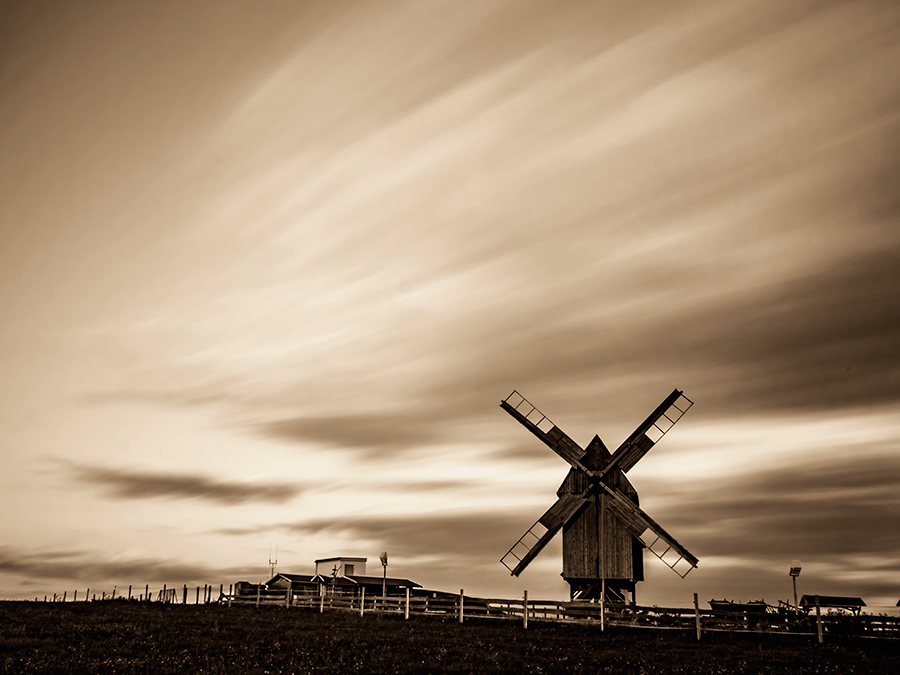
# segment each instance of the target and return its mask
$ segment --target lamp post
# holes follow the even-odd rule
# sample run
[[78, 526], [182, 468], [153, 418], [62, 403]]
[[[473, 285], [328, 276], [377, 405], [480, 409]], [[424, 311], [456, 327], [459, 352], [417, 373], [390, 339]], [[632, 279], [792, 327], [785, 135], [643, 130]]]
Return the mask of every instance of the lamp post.
[[798, 607], [796, 580], [800, 574], [801, 568], [800, 561], [794, 560], [790, 569], [790, 573], [789, 573], [792, 578], [793, 583], [794, 603], [794, 608]]
[[381, 562], [383, 566], [383, 575], [382, 596], [383, 601], [386, 594], [386, 570], [388, 562], [387, 551], [381, 553], [380, 558]]

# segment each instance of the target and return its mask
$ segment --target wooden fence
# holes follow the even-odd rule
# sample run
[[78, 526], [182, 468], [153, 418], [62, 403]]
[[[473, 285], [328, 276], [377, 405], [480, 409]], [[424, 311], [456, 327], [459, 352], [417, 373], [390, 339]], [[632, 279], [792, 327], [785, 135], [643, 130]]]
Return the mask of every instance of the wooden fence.
[[[868, 614], [850, 615], [832, 612], [824, 613], [818, 608], [812, 614], [786, 607], [769, 607], [763, 612], [733, 612], [700, 608], [695, 593], [693, 608], [626, 605], [607, 605], [593, 602], [528, 599], [527, 590], [521, 599], [501, 599], [466, 596], [462, 590], [457, 594], [419, 590], [399, 596], [366, 595], [364, 588], [353, 594], [328, 589], [323, 593], [268, 589], [258, 585], [239, 595], [219, 584], [217, 592], [212, 585], [189, 589], [186, 585], [179, 588], [163, 588], [151, 593], [148, 585], [140, 592], [117, 593], [85, 594], [84, 600], [123, 600], [197, 604], [276, 606], [324, 612], [331, 611], [401, 615], [406, 619], [415, 616], [431, 616], [462, 622], [466, 620], [519, 622], [527, 629], [529, 622], [552, 622], [593, 624], [601, 630], [637, 628], [694, 632], [699, 640], [704, 632], [739, 632], [817, 636], [820, 643], [826, 639], [854, 637], [900, 639], [900, 617]], [[53, 596], [53, 601], [69, 601], [65, 594]], [[77, 590], [70, 600], [78, 601]]]
[[759, 613], [733, 612], [700, 608], [696, 600], [691, 608], [625, 605], [609, 606], [584, 601], [529, 600], [526, 592], [522, 599], [497, 599], [466, 596], [461, 590], [460, 595], [418, 592], [404, 596], [366, 596], [364, 592], [353, 595], [304, 593], [260, 589], [258, 595], [227, 596], [222, 599], [224, 603], [267, 605], [312, 609], [321, 612], [332, 610], [356, 612], [362, 615], [375, 613], [403, 615], [407, 619], [414, 615], [450, 618], [463, 622], [468, 619], [510, 621], [521, 622], [526, 628], [529, 622], [590, 623], [604, 630], [608, 627], [625, 628], [641, 628], [695, 632], [698, 640], [706, 632], [776, 633], [815, 636], [822, 642], [826, 636], [843, 637], [857, 636], [900, 639], [900, 617], [863, 614], [852, 616], [846, 614], [817, 612], [809, 615], [801, 611], [770, 607], [768, 611]]

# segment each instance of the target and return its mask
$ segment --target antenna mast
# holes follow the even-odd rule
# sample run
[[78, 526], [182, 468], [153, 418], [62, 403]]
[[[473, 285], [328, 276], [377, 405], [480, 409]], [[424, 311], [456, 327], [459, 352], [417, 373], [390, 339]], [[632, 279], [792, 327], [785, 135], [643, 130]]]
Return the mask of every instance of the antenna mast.
[[277, 542], [275, 548], [275, 559], [272, 558], [272, 547], [270, 543], [269, 559], [268, 563], [270, 567], [270, 573], [273, 578], [275, 575], [275, 571], [277, 564]]

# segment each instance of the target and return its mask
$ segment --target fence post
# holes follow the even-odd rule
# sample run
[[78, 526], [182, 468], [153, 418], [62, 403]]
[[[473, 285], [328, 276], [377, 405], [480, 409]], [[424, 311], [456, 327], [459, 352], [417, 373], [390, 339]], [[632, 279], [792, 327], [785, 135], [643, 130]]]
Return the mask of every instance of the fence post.
[[701, 639], [701, 624], [699, 608], [698, 594], [694, 592], [693, 596], [695, 615], [696, 630], [697, 640], [700, 641]]
[[818, 640], [821, 645], [823, 642], [823, 627], [821, 617], [819, 596], [815, 594], [816, 615], [818, 636]]
[[528, 628], [528, 591], [525, 589], [523, 599], [523, 628], [526, 629]]
[[459, 601], [459, 609], [458, 613], [459, 615], [458, 619], [460, 624], [462, 624], [464, 619], [464, 590], [460, 588]]
[[231, 583], [229, 586], [228, 605], [230, 609], [232, 605], [233, 593], [233, 587]]
[[409, 619], [410, 605], [410, 589], [408, 586], [405, 590], [405, 604], [404, 619], [407, 620]]
[[256, 607], [259, 608], [260, 602], [260, 588], [261, 584], [257, 584], [256, 603]]
[[290, 606], [291, 596], [291, 592], [290, 585], [289, 585], [286, 591], [285, 600], [285, 608], [291, 607]]
[[85, 602], [88, 602], [90, 599], [90, 588], [87, 588], [85, 599]]
[[67, 591], [64, 591], [62, 601], [64, 602], [66, 601]]
[[115, 585], [110, 599], [115, 600], [116, 588], [116, 586]]
[[365, 588], [364, 586], [359, 590], [361, 591], [360, 598], [360, 614], [361, 618], [364, 614], [365, 596]]
[[148, 602], [150, 601], [149, 588], [149, 584], [145, 584], [145, 594], [144, 596], [146, 601]]
[[73, 602], [76, 602], [77, 600], [77, 588], [74, 592], [73, 597]]
[[217, 602], [222, 598], [224, 585], [222, 584], [220, 584], [220, 595], [218, 600], [217, 598]]
[[319, 588], [320, 592], [319, 601], [319, 612], [320, 614], [324, 612], [324, 603], [325, 591], [324, 584], [320, 584]]

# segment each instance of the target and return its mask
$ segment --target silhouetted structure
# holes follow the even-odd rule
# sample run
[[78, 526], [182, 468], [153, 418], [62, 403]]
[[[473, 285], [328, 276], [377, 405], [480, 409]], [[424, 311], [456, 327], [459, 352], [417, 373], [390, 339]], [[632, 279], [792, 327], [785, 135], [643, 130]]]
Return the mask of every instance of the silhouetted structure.
[[624, 602], [626, 591], [634, 603], [636, 582], [643, 580], [642, 548], [646, 547], [683, 578], [699, 561], [638, 506], [638, 494], [625, 475], [681, 417], [693, 403], [676, 388], [612, 455], [597, 435], [584, 450], [516, 391], [501, 402], [500, 406], [572, 466], [557, 493], [558, 499], [500, 560], [517, 577], [559, 530], [563, 530], [563, 576], [569, 584], [572, 599], [605, 599]]
[[[818, 598], [819, 607], [823, 609], [842, 609], [858, 615], [862, 608], [867, 605], [860, 597], [828, 596], [819, 595]], [[799, 607], [808, 611], [814, 609], [816, 605], [816, 595], [802, 595], [799, 605]]]

